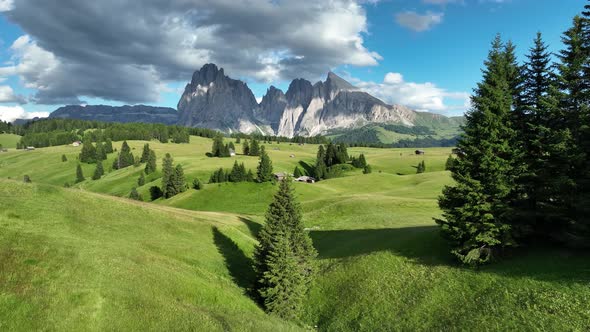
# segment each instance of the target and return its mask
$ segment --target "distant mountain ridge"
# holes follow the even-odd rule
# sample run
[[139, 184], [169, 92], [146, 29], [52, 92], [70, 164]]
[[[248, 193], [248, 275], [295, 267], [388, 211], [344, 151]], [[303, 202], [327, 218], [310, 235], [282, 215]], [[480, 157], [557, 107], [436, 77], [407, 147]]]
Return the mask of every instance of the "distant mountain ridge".
[[[427, 126], [445, 134], [440, 137], [458, 134], [461, 121], [438, 114], [413, 111], [407, 107], [399, 105], [390, 105], [361, 90], [332, 72], [328, 73], [325, 81], [319, 81], [314, 84], [307, 80], [299, 78], [292, 81], [285, 92], [273, 86], [269, 87], [259, 104], [247, 83], [228, 77], [223, 68], [219, 68], [214, 64], [206, 64], [201, 69], [194, 72], [191, 80], [186, 86], [177, 106], [178, 111], [171, 108], [140, 105], [115, 107], [102, 105], [90, 106], [64, 106], [50, 114], [49, 118], [70, 118], [111, 122], [136, 122], [174, 124], [190, 127], [200, 127], [213, 129], [228, 133], [242, 132], [291, 137], [298, 136], [330, 135], [337, 132], [339, 136], [349, 131], [380, 125]], [[383, 130], [387, 131], [387, 126], [382, 126]]]
[[118, 107], [103, 105], [89, 105], [85, 106], [77, 105], [69, 105], [60, 108], [50, 114], [48, 118], [56, 118], [90, 120], [94, 120], [108, 122], [117, 122], [126, 123], [131, 122], [160, 123], [170, 125], [178, 123], [178, 113], [174, 108], [146, 106], [144, 105], [126, 106], [128, 105]]

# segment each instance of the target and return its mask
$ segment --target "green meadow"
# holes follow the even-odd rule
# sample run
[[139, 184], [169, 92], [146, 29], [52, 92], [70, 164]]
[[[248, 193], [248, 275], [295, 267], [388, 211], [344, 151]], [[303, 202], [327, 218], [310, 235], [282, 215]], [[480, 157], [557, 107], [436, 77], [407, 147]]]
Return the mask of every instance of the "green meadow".
[[[527, 248], [499, 263], [474, 270], [460, 266], [454, 260], [433, 219], [440, 214], [436, 201], [444, 185], [453, 181], [443, 167], [451, 148], [427, 148], [423, 156], [414, 155], [414, 149], [349, 148], [349, 155], [364, 153], [374, 173], [365, 175], [358, 169], [343, 176], [313, 184], [295, 183], [296, 194], [304, 212], [304, 219], [318, 252], [318, 275], [305, 302], [305, 309], [298, 323], [285, 322], [264, 313], [249, 296], [253, 273], [250, 264], [256, 236], [277, 186], [272, 184], [238, 183], [206, 184], [202, 191], [189, 190], [172, 198], [146, 204], [126, 199], [144, 166], [111, 171], [114, 154], [105, 163], [106, 175], [98, 181], [89, 180], [95, 165], [82, 165], [87, 181], [73, 185], [79, 147], [61, 146], [27, 151], [10, 151], [0, 155], [0, 328], [4, 330], [128, 330], [277, 331], [300, 330], [340, 331], [415, 331], [452, 330], [585, 331], [590, 329], [590, 261], [585, 253], [535, 247]], [[192, 136], [190, 144], [165, 144], [149, 142], [160, 160], [166, 152], [183, 165], [188, 182], [197, 177], [206, 183], [211, 173], [220, 167], [230, 168], [237, 159], [255, 172], [258, 158], [239, 155], [234, 158], [209, 158], [204, 154], [210, 150], [212, 140]], [[296, 165], [303, 169], [313, 165], [318, 145], [266, 144], [275, 171], [292, 172]], [[138, 191], [147, 199], [149, 187], [160, 184], [160, 172], [155, 172]], [[140, 155], [144, 141], [129, 141], [133, 154]], [[416, 174], [416, 165], [424, 159], [427, 173]], [[29, 175], [33, 184], [22, 184], [24, 174]], [[62, 188], [66, 182], [74, 186], [69, 189]], [[121, 141], [113, 145], [119, 150]]]
[[0, 145], [7, 149], [15, 149], [17, 144], [18, 143], [21, 137], [17, 135], [11, 134], [0, 134]]

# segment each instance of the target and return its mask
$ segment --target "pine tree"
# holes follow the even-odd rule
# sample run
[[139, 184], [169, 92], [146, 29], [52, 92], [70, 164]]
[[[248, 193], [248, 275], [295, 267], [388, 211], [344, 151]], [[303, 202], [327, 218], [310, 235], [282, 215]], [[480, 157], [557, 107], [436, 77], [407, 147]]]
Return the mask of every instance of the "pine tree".
[[229, 181], [232, 182], [240, 182], [245, 181], [246, 174], [245, 173], [245, 169], [242, 163], [241, 167], [236, 160], [229, 175]]
[[143, 201], [142, 197], [141, 196], [138, 192], [136, 188], [137, 187], [133, 187], [130, 193], [129, 198], [135, 200], [139, 201]]
[[371, 174], [372, 172], [372, 167], [368, 164], [366, 164], [363, 169], [363, 174]]
[[28, 175], [24, 175], [23, 178], [23, 182], [26, 183], [30, 183], [32, 182], [30, 176]]
[[183, 168], [181, 164], [177, 164], [175, 168], [174, 182], [174, 186], [176, 190], [176, 193], [181, 193], [186, 191], [187, 189], [187, 185], [185, 179]]
[[290, 179], [284, 179], [280, 184], [279, 189], [267, 211], [265, 224], [257, 236], [259, 241], [254, 254], [254, 266], [257, 276], [256, 289], [260, 295], [262, 303], [267, 311], [285, 319], [293, 319], [297, 317], [314, 272], [313, 260], [317, 255], [310, 238], [304, 229], [301, 210], [295, 199]]
[[157, 186], [153, 186], [151, 187], [150, 188], [150, 197], [152, 201], [156, 200], [164, 196], [163, 195], [161, 188]]
[[92, 177], [92, 180], [97, 180], [101, 178], [104, 174], [104, 170], [102, 161], [98, 160], [97, 163], [95, 170]]
[[257, 170], [257, 178], [259, 182], [267, 182], [273, 180], [273, 169], [272, 162], [269, 157], [264, 148], [262, 148], [260, 153], [259, 164]]
[[256, 139], [252, 139], [249, 149], [249, 155], [252, 156], [260, 156], [261, 152], [261, 149], [259, 143]]
[[96, 161], [102, 161], [107, 159], [107, 155], [105, 151], [104, 147], [102, 143], [98, 142], [96, 145], [95, 154], [96, 152], [96, 158], [95, 156]]
[[426, 162], [422, 161], [418, 164], [417, 169], [417, 174], [424, 173], [426, 168], [425, 167], [425, 163]]
[[202, 188], [202, 184], [198, 178], [193, 179], [192, 188], [196, 190], [201, 190]]
[[254, 182], [255, 180], [254, 174], [253, 174], [252, 170], [248, 170], [247, 174], [246, 175], [246, 181], [249, 182]]
[[219, 134], [220, 135], [216, 135], [213, 139], [212, 151], [211, 153], [213, 157], [222, 157], [223, 155], [224, 146], [223, 141], [223, 136]]
[[112, 142], [110, 138], [105, 139], [104, 148], [105, 153], [109, 154], [114, 152], [113, 149]]
[[175, 179], [175, 170], [173, 166], [173, 160], [170, 154], [168, 152], [163, 159], [162, 166], [162, 196], [166, 198], [170, 198], [177, 194], [176, 189], [174, 185], [176, 180]]
[[483, 80], [475, 90], [472, 99], [472, 108], [466, 115], [466, 122], [463, 135], [457, 145], [465, 154], [456, 160], [452, 172], [455, 184], [444, 188], [443, 195], [439, 200], [439, 205], [443, 212], [443, 218], [435, 220], [441, 227], [443, 234], [450, 240], [453, 253], [465, 264], [476, 265], [488, 262], [504, 248], [515, 246], [509, 217], [511, 212], [507, 203], [513, 190], [513, 168], [514, 152], [509, 144], [514, 141], [515, 132], [511, 124], [514, 93], [510, 81], [510, 59], [498, 35], [492, 45], [483, 73]]
[[157, 164], [157, 158], [154, 150], [149, 150], [149, 153], [145, 168], [145, 172], [146, 174], [150, 174], [156, 171], [156, 166], [157, 168], [156, 162]]
[[326, 158], [326, 153], [324, 149], [323, 145], [319, 145], [318, 151], [316, 159], [316, 163], [314, 169], [314, 174], [316, 179], [318, 180], [325, 179], [327, 174], [327, 167], [325, 162]]
[[82, 168], [80, 164], [77, 165], [76, 174], [76, 183], [79, 183], [84, 181], [85, 179]]
[[296, 179], [302, 176], [301, 170], [300, 170], [298, 166], [296, 166], [293, 173], [294, 178], [296, 178]]
[[115, 169], [121, 169], [134, 165], [135, 161], [135, 159], [133, 155], [129, 146], [125, 140], [122, 144], [122, 146], [118, 156], [114, 163]]
[[250, 149], [249, 144], [247, 140], [245, 140], [243, 146], [243, 154], [245, 155], [249, 155], [250, 153]]
[[449, 171], [453, 169], [452, 168], [454, 164], [455, 158], [451, 155], [449, 155], [446, 161], [445, 166], [445, 170]]
[[64, 162], [68, 162], [66, 161], [68, 160], [65, 154], [63, 154], [61, 159], [63, 163]]
[[145, 179], [144, 172], [142, 172], [141, 171], [140, 176], [138, 179], [138, 186], [140, 186], [140, 187], [144, 185], [145, 185]]
[[140, 161], [142, 163], [147, 163], [149, 159], [150, 153], [150, 148], [149, 144], [146, 143], [143, 148], [142, 155]]
[[96, 162], [96, 150], [94, 146], [91, 141], [92, 140], [86, 139], [85, 139], [83, 143], [83, 144], [79, 157], [80, 162], [87, 163], [92, 163]]
[[241, 142], [241, 138], [239, 135], [236, 139], [236, 144], [240, 144]]

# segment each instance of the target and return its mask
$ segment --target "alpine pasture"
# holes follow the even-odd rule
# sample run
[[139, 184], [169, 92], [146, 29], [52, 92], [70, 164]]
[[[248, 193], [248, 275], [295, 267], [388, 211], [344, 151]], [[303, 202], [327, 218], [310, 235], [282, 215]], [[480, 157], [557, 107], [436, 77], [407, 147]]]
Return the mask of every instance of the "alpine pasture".
[[[11, 150], [0, 155], [0, 265], [0, 326], [9, 330], [47, 329], [52, 330], [280, 330], [315, 329], [325, 331], [466, 330], [590, 330], [590, 261], [581, 253], [547, 248], [530, 248], [496, 264], [473, 269], [458, 265], [432, 218], [441, 215], [436, 202], [444, 185], [453, 182], [445, 168], [451, 148], [424, 149], [425, 155], [416, 155], [413, 149], [348, 148], [351, 157], [364, 153], [373, 173], [364, 175], [360, 169], [345, 173], [343, 177], [308, 184], [296, 182], [295, 189], [303, 210], [304, 221], [318, 252], [319, 271], [308, 295], [299, 324], [282, 321], [264, 313], [251, 298], [252, 273], [251, 258], [265, 212], [278, 185], [270, 183], [235, 183], [207, 184], [210, 174], [220, 167], [230, 169], [236, 160], [254, 171], [259, 158], [240, 155], [242, 145], [234, 142], [238, 155], [231, 158], [208, 158], [212, 140], [193, 136], [189, 144], [148, 142], [158, 156], [158, 170], [146, 177], [146, 183], [137, 190], [148, 201], [150, 186], [160, 185], [161, 160], [166, 152], [183, 166], [188, 184], [196, 177], [205, 183], [203, 190], [189, 190], [174, 197], [146, 203], [126, 199], [143, 170], [143, 166], [111, 171], [114, 153], [104, 162], [106, 173], [100, 180], [90, 180], [95, 164], [81, 164], [87, 180], [74, 185], [80, 147], [62, 146], [25, 151]], [[313, 166], [318, 145], [265, 144], [275, 172], [291, 172]], [[134, 155], [139, 156], [145, 141], [128, 141]], [[416, 175], [416, 165], [424, 160], [427, 172]], [[24, 175], [29, 175], [33, 184], [22, 184]], [[119, 150], [122, 141], [112, 143]]]

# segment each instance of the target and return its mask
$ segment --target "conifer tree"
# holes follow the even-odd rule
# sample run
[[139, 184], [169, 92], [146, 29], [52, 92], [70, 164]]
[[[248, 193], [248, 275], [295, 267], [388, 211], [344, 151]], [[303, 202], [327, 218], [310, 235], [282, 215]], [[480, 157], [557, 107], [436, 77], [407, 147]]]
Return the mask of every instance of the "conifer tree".
[[66, 161], [68, 160], [65, 154], [63, 154], [61, 159], [63, 163], [64, 162], [68, 162]]
[[243, 154], [245, 155], [249, 155], [250, 153], [250, 149], [249, 144], [247, 140], [245, 140], [243, 146]]
[[240, 144], [241, 142], [241, 138], [239, 135], [236, 139], [236, 144]]
[[273, 169], [272, 162], [270, 159], [263, 146], [260, 153], [259, 164], [257, 170], [257, 178], [259, 182], [267, 182], [273, 180]]
[[443, 218], [435, 220], [441, 227], [443, 234], [450, 240], [453, 254], [466, 264], [475, 265], [489, 262], [501, 249], [515, 245], [509, 218], [510, 210], [507, 203], [513, 188], [512, 168], [514, 156], [510, 143], [514, 141], [515, 132], [512, 128], [512, 109], [514, 96], [510, 81], [510, 60], [499, 36], [494, 41], [483, 71], [483, 80], [475, 90], [472, 99], [472, 108], [466, 115], [465, 131], [457, 146], [465, 153], [456, 160], [452, 172], [455, 184], [444, 188], [443, 195], [439, 200], [439, 205], [443, 211]]
[[327, 167], [325, 162], [326, 158], [326, 153], [324, 149], [323, 145], [319, 145], [318, 151], [316, 159], [316, 163], [314, 168], [314, 172], [315, 178], [319, 180], [321, 179], [325, 179], [327, 174]]
[[177, 194], [175, 186], [175, 170], [173, 164], [173, 160], [170, 154], [168, 152], [163, 159], [162, 166], [162, 195], [164, 198], [168, 198], [172, 197]]
[[196, 190], [200, 190], [202, 189], [202, 185], [201, 181], [197, 178], [196, 177], [193, 181], [192, 186], [192, 188]]
[[453, 167], [455, 158], [451, 155], [449, 155], [446, 161], [445, 166], [445, 170], [450, 171], [452, 168]]
[[145, 185], [145, 179], [144, 172], [142, 172], [141, 171], [140, 176], [138, 179], [138, 186], [142, 186]]
[[82, 168], [80, 164], [77, 165], [76, 174], [76, 183], [77, 183], [81, 182], [85, 180], [85, 177], [84, 177]]
[[211, 153], [213, 157], [221, 157], [223, 156], [225, 147], [223, 143], [223, 136], [219, 134], [213, 138], [212, 152]]
[[145, 143], [143, 149], [142, 154], [140, 159], [140, 163], [144, 163], [148, 162], [150, 153], [150, 148], [149, 144]]
[[105, 153], [109, 154], [114, 152], [113, 149], [112, 142], [110, 138], [107, 138], [104, 143], [104, 149]]
[[24, 175], [23, 178], [23, 182], [26, 183], [30, 183], [32, 182], [30, 176], [28, 175]]
[[153, 186], [151, 187], [150, 188], [150, 197], [152, 201], [156, 200], [162, 197], [163, 195], [162, 190], [157, 186]]
[[246, 181], [249, 182], [254, 182], [255, 180], [254, 174], [253, 174], [252, 170], [248, 170], [247, 174], [246, 175]]
[[372, 167], [368, 164], [366, 164], [363, 169], [363, 174], [371, 174], [372, 172]]
[[138, 192], [136, 187], [133, 187], [130, 193], [129, 198], [135, 200], [139, 201], [143, 201], [142, 197], [141, 196]]
[[97, 163], [94, 173], [93, 172], [92, 180], [97, 180], [101, 178], [104, 174], [104, 171], [103, 164], [101, 160], [100, 159]]
[[100, 161], [105, 160], [107, 159], [107, 155], [104, 149], [104, 147], [102, 143], [98, 142], [96, 145], [96, 150], [95, 148], [96, 154], [96, 158], [95, 156], [96, 161]]
[[115, 169], [119, 169], [126, 168], [126, 167], [134, 165], [135, 161], [135, 159], [133, 155], [129, 146], [125, 140], [122, 144], [122, 146], [118, 156], [114, 163]]
[[301, 170], [300, 170], [298, 166], [296, 166], [293, 173], [294, 178], [296, 178], [296, 179], [302, 176]]
[[302, 302], [313, 276], [314, 271], [313, 260], [317, 255], [310, 238], [304, 229], [301, 210], [295, 199], [290, 179], [281, 180], [279, 189], [267, 211], [265, 224], [257, 236], [259, 241], [254, 254], [254, 266], [257, 276], [256, 289], [260, 295], [261, 301], [267, 311], [285, 319], [293, 319], [297, 317], [301, 308]]
[[424, 173], [426, 168], [425, 167], [425, 163], [426, 162], [422, 161], [418, 164], [417, 169], [417, 174]]
[[249, 155], [252, 156], [260, 156], [261, 152], [260, 146], [258, 141], [256, 139], [252, 139], [249, 149]]
[[187, 186], [185, 179], [183, 168], [181, 164], [177, 164], [175, 168], [174, 181], [174, 186], [177, 194], [178, 193], [186, 192]]
[[145, 172], [146, 174], [150, 174], [156, 171], [156, 166], [157, 168], [156, 162], [157, 164], [157, 158], [154, 150], [149, 150], [149, 153], [145, 168]]
[[85, 139], [83, 143], [83, 144], [79, 157], [80, 162], [88, 163], [92, 163], [96, 162], [96, 150], [90, 139]]
[[246, 174], [245, 167], [242, 163], [240, 166], [236, 160], [229, 175], [229, 181], [232, 182], [240, 182], [245, 181]]

